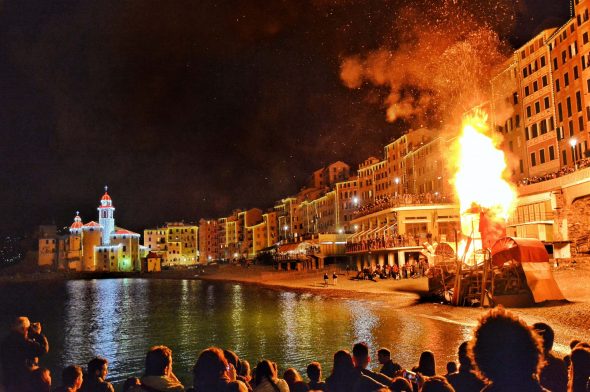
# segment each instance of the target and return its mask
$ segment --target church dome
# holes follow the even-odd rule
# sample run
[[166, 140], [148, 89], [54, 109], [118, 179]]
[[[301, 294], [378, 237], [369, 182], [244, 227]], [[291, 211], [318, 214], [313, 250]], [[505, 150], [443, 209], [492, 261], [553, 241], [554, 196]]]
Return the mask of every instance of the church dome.
[[77, 211], [75, 216], [74, 221], [70, 227], [70, 232], [80, 230], [83, 226], [81, 218], [79, 215], [79, 212]]

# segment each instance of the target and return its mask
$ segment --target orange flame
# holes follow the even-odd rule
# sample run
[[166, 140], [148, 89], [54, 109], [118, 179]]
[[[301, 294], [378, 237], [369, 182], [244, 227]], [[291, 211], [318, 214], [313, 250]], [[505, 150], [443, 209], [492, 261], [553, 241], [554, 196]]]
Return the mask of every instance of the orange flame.
[[[456, 154], [454, 184], [460, 203], [462, 230], [463, 234], [476, 240], [479, 235], [479, 211], [484, 211], [491, 220], [505, 222], [514, 207], [516, 196], [515, 188], [506, 179], [506, 171], [507, 165], [504, 152], [498, 147], [500, 142], [497, 137], [492, 137], [487, 121], [487, 114], [479, 111], [464, 118], [462, 131], [456, 142]], [[456, 251], [460, 255], [464, 252], [464, 248]], [[470, 246], [469, 253], [478, 245], [474, 244], [474, 246]], [[475, 210], [476, 214], [469, 213]]]

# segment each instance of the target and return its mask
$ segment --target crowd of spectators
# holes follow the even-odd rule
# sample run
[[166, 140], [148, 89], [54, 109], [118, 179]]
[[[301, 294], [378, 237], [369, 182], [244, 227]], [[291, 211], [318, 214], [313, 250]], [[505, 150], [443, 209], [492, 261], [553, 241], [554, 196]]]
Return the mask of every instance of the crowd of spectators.
[[418, 261], [412, 260], [405, 262], [405, 264], [399, 266], [395, 263], [391, 266], [387, 264], [383, 266], [379, 265], [364, 268], [356, 271], [356, 276], [353, 276], [353, 279], [362, 280], [368, 280], [377, 281], [377, 278], [382, 279], [393, 279], [397, 280], [402, 279], [418, 278], [425, 275], [429, 267], [428, 261], [424, 258], [420, 258]]
[[[394, 361], [394, 352], [383, 347], [377, 351], [378, 370], [370, 370], [370, 348], [363, 342], [355, 343], [351, 351], [339, 350], [334, 355], [330, 374], [324, 380], [321, 365], [314, 361], [307, 366], [304, 378], [295, 368], [288, 368], [280, 373], [277, 364], [267, 359], [261, 360], [252, 371], [249, 362], [232, 351], [214, 347], [207, 348], [199, 353], [192, 371], [192, 386], [183, 385], [173, 372], [173, 353], [167, 346], [157, 346], [150, 348], [145, 357], [145, 365], [141, 377], [130, 377], [123, 385], [123, 392], [159, 391], [182, 392], [290, 392], [313, 391], [346, 392], [384, 392], [389, 391], [412, 392], [493, 391], [516, 392], [586, 392], [590, 390], [590, 344], [576, 340], [570, 342], [571, 352], [564, 358], [560, 358], [552, 351], [554, 332], [550, 326], [544, 323], [529, 325], [501, 307], [487, 311], [473, 331], [472, 339], [461, 344], [457, 350], [458, 367], [455, 361], [446, 364], [447, 374], [438, 374], [435, 356], [431, 351], [423, 351], [416, 365], [405, 367]], [[16, 320], [10, 333], [1, 344], [1, 357], [5, 392], [94, 391], [114, 391], [112, 385], [107, 380], [109, 362], [99, 357], [90, 360], [85, 371], [79, 366], [73, 365], [64, 368], [57, 388], [52, 389], [53, 381], [50, 373], [38, 359], [48, 351], [48, 342], [41, 332], [40, 323], [32, 327], [25, 316]]]
[[434, 193], [406, 194], [389, 194], [375, 197], [375, 201], [360, 206], [353, 214], [357, 217], [363, 216], [386, 209], [408, 205], [415, 205], [439, 203], [449, 202], [450, 198], [437, 192]]
[[394, 236], [384, 234], [382, 235], [378, 235], [373, 238], [362, 239], [354, 241], [354, 239], [347, 241], [346, 248], [346, 252], [365, 251], [398, 247], [421, 246], [420, 237], [412, 237], [406, 234]]
[[[540, 176], [527, 177], [523, 179], [518, 182], [518, 186], [528, 185], [545, 181], [551, 180], [575, 172], [576, 168], [572, 167], [563, 167], [558, 171], [550, 173]], [[578, 169], [586, 168], [590, 166], [590, 158], [585, 158], [577, 161], [577, 170]]]

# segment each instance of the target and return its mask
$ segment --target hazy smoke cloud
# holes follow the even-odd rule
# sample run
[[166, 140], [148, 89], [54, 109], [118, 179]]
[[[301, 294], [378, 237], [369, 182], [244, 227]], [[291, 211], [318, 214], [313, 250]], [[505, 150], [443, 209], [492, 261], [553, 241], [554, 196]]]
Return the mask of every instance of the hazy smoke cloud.
[[500, 17], [510, 20], [509, 2], [494, 4], [495, 9], [494, 20], [486, 20], [486, 12], [492, 13], [491, 5], [480, 2], [478, 7], [458, 1], [443, 1], [433, 5], [426, 1], [416, 6], [408, 6], [400, 9], [393, 27], [397, 41], [372, 52], [348, 57], [342, 61], [340, 75], [343, 82], [348, 88], [362, 88], [364, 83], [379, 87], [386, 87], [390, 93], [383, 102], [388, 122], [403, 119], [409, 122], [413, 127], [426, 126], [438, 128], [457, 123], [466, 110], [483, 103], [489, 99], [490, 78], [492, 71], [500, 66], [509, 52], [493, 28], [501, 23], [496, 19]]

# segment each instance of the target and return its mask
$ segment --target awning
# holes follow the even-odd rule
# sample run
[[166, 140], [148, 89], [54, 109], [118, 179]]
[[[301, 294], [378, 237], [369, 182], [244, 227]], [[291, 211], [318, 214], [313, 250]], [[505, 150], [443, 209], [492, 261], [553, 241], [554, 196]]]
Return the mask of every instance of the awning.
[[515, 261], [520, 263], [525, 262], [549, 262], [549, 256], [543, 243], [536, 239], [509, 237], [504, 237], [495, 242], [491, 249], [493, 265], [500, 266], [509, 261]]

